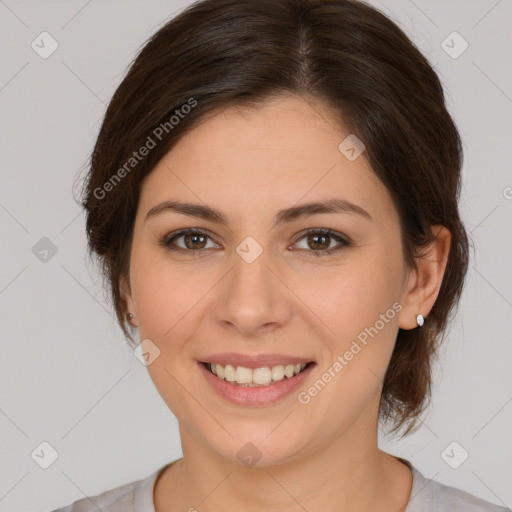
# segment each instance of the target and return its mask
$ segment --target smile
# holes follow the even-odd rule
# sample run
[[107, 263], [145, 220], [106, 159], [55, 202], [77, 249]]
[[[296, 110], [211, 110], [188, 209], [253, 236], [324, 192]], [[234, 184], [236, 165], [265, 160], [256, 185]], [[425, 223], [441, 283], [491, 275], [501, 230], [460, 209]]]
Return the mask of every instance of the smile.
[[305, 370], [308, 364], [299, 364], [275, 365], [271, 367], [262, 367], [253, 369], [241, 366], [236, 366], [228, 364], [224, 365], [217, 363], [205, 363], [206, 368], [220, 379], [235, 385], [247, 387], [257, 387], [274, 385], [284, 379], [291, 379]]
[[[316, 362], [293, 361], [294, 364], [279, 364], [284, 358], [280, 358], [276, 355], [267, 357], [252, 358], [248, 357], [241, 357], [237, 355], [232, 357], [222, 357], [224, 364], [216, 362], [198, 362], [198, 367], [212, 391], [223, 399], [238, 406], [269, 406], [294, 396], [316, 366]], [[221, 358], [217, 356], [217, 360]]]

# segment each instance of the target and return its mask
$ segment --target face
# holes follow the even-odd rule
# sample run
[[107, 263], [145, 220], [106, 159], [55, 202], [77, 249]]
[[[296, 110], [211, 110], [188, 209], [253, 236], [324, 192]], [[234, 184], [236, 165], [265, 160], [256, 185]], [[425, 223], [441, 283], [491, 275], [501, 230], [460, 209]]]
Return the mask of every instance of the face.
[[[150, 340], [151, 353], [159, 354], [147, 367], [158, 392], [179, 420], [184, 452], [200, 446], [204, 453], [239, 463], [248, 455], [259, 458], [259, 466], [297, 460], [324, 447], [344, 442], [353, 447], [375, 436], [381, 389], [411, 285], [411, 275], [403, 260], [398, 214], [388, 192], [370, 168], [364, 153], [354, 160], [350, 150], [346, 154], [337, 147], [349, 135], [338, 126], [325, 105], [314, 100], [292, 97], [265, 102], [257, 109], [228, 108], [190, 131], [160, 162], [143, 183], [134, 228], [127, 301], [142, 340]], [[312, 203], [330, 202], [330, 206], [302, 208]], [[213, 367], [215, 376], [205, 363], [221, 364]], [[177, 207], [175, 203], [189, 203], [195, 206]]]

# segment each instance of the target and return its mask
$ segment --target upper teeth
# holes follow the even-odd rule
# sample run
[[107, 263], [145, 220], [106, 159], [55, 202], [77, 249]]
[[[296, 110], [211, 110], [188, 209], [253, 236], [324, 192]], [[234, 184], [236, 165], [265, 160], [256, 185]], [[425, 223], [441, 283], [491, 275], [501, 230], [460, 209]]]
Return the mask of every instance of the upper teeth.
[[282, 380], [285, 377], [290, 378], [299, 373], [306, 367], [306, 364], [286, 365], [278, 365], [271, 367], [261, 367], [254, 370], [246, 367], [229, 365], [223, 365], [216, 363], [208, 363], [207, 366], [211, 372], [220, 378], [233, 383], [249, 386], [258, 385], [265, 385]]

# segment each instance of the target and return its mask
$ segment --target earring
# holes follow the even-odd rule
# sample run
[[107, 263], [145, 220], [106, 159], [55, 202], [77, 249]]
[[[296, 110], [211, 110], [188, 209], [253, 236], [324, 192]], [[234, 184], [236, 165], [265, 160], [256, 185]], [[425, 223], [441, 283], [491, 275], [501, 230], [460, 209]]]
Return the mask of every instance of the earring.
[[419, 327], [423, 326], [424, 324], [424, 317], [420, 314], [419, 313], [416, 317], [416, 320]]
[[129, 313], [127, 314], [128, 320], [132, 320], [134, 315], [131, 313]]

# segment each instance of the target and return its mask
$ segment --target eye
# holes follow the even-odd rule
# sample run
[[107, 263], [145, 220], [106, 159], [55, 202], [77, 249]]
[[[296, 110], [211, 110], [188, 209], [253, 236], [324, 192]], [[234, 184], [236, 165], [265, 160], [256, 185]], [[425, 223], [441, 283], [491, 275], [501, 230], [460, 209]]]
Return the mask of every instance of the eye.
[[[213, 248], [207, 246], [209, 239], [211, 242], [211, 237], [206, 232], [195, 229], [187, 229], [165, 237], [160, 243], [169, 250], [187, 252], [194, 254], [205, 249], [209, 249], [218, 247], [215, 243]], [[176, 243], [181, 239], [183, 245]]]
[[[332, 254], [352, 245], [348, 239], [339, 233], [325, 228], [312, 228], [303, 233], [299, 241], [305, 239], [305, 243], [306, 247], [299, 247], [298, 250], [305, 251], [317, 257]], [[194, 255], [207, 249], [218, 248], [219, 246], [213, 242], [210, 236], [207, 232], [196, 229], [186, 229], [169, 235], [163, 238], [159, 243], [169, 250]], [[337, 242], [338, 245], [332, 246], [332, 242]], [[209, 241], [213, 246], [208, 247]], [[293, 245], [297, 246], [298, 242]]]
[[[299, 247], [299, 250], [304, 250], [312, 255], [316, 257], [328, 255], [332, 254], [352, 245], [352, 243], [344, 236], [329, 229], [323, 228], [314, 228], [306, 231], [299, 240], [305, 239], [305, 247]], [[331, 244], [335, 241], [339, 244], [336, 246]]]

